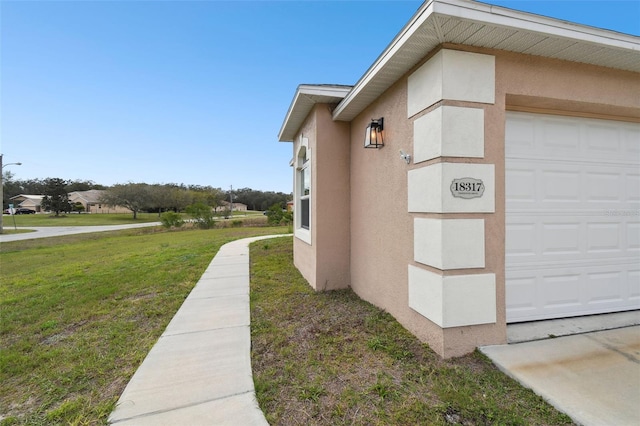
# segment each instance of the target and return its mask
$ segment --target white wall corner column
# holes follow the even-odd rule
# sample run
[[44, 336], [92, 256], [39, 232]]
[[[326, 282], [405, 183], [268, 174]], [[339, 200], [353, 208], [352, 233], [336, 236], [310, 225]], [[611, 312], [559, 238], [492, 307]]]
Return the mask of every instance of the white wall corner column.
[[495, 56], [489, 55], [444, 49], [436, 54], [408, 77], [408, 117], [411, 117], [443, 99], [492, 104], [495, 100]]
[[484, 110], [480, 108], [469, 108], [449, 106], [441, 106], [414, 121], [414, 164], [440, 157], [461, 157], [480, 158], [484, 157]]
[[478, 274], [443, 276], [409, 264], [409, 307], [443, 328], [496, 323], [496, 291], [495, 274]]
[[[485, 269], [485, 218], [436, 218], [414, 217], [414, 264], [408, 265], [408, 281], [409, 307], [443, 328], [496, 323], [496, 282], [494, 273], [474, 273], [473, 269]], [[414, 164], [442, 158], [484, 158], [485, 141], [484, 136], [484, 105], [495, 103], [495, 56], [447, 49], [438, 52], [408, 77], [407, 118], [413, 119]], [[494, 164], [450, 162], [443, 161], [408, 170], [408, 212], [433, 214], [458, 213], [495, 213], [495, 169]], [[462, 101], [471, 104], [466, 106], [435, 105], [442, 100]], [[447, 275], [447, 270], [468, 270], [459, 275]]]
[[449, 270], [471, 268], [485, 268], [485, 242], [484, 219], [440, 219], [414, 218], [414, 261], [443, 270]]
[[[427, 166], [410, 170], [408, 174], [408, 212], [425, 213], [495, 213], [495, 168], [493, 164], [458, 163], [437, 163]], [[455, 182], [468, 177], [481, 182], [483, 186], [483, 191], [481, 196], [473, 198], [461, 198], [456, 195]]]

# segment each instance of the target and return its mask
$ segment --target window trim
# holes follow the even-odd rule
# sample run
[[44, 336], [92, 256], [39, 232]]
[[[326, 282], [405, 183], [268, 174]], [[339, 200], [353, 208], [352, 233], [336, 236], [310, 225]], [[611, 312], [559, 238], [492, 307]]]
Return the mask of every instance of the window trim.
[[[312, 199], [311, 194], [313, 190], [312, 183], [311, 151], [308, 145], [308, 138], [301, 136], [298, 149], [296, 154], [295, 185], [294, 197], [295, 199], [295, 214], [294, 223], [295, 227], [294, 232], [295, 237], [311, 245], [312, 211]], [[309, 224], [308, 229], [302, 226], [302, 200], [308, 200], [308, 216]], [[308, 194], [304, 194], [305, 190], [304, 186], [308, 187]], [[304, 178], [305, 174], [308, 178], [306, 183]]]

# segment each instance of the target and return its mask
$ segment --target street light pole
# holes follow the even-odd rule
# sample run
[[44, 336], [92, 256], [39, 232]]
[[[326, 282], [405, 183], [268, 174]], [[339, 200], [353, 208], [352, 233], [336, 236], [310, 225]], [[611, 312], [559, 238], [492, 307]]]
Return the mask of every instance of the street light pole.
[[[3, 165], [2, 160], [3, 156], [4, 155], [0, 154], [0, 199], [4, 200], [3, 199], [3, 174], [2, 170], [7, 166], [12, 165], [20, 165], [23, 164], [19, 162], [17, 163], [9, 163], [5, 165]], [[4, 233], [3, 232], [3, 224], [4, 204], [2, 200], [2, 212], [0, 212], [0, 234]]]

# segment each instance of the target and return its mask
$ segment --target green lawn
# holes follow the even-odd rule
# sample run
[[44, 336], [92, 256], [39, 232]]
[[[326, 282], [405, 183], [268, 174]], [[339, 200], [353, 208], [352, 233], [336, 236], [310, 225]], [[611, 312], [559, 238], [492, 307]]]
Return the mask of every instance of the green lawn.
[[0, 247], [1, 272], [0, 281], [0, 425], [103, 425], [128, 381], [210, 262], [221, 245], [232, 240], [252, 236], [287, 232], [287, 227], [271, 228], [264, 227], [177, 231], [169, 232], [156, 228], [79, 235], [4, 243]]
[[290, 237], [281, 239], [257, 242], [251, 245], [251, 302], [252, 368], [258, 401], [270, 424], [277, 425], [566, 425], [573, 422], [536, 395], [502, 373], [487, 359], [478, 352], [457, 359], [443, 360], [397, 323], [392, 316], [361, 300], [350, 290], [315, 293], [292, 264], [292, 245]]

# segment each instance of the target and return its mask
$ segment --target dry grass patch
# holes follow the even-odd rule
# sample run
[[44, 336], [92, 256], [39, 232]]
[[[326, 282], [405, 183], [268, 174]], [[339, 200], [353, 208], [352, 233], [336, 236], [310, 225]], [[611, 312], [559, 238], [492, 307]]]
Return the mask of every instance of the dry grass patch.
[[563, 425], [572, 423], [568, 417], [560, 413], [537, 396], [500, 372], [479, 352], [457, 359], [443, 360], [403, 328], [388, 314], [361, 300], [350, 290], [314, 293], [292, 264], [292, 245], [290, 237], [253, 243], [251, 250], [252, 273], [251, 294], [252, 362], [257, 398], [271, 425], [497, 425]]

